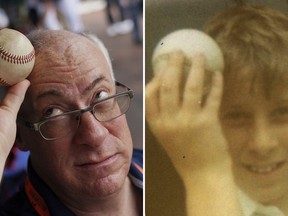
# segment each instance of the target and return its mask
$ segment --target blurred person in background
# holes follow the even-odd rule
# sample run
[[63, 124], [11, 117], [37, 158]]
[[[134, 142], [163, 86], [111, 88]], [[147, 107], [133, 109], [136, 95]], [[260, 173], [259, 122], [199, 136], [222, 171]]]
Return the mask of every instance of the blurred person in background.
[[1, 3], [0, 5], [0, 29], [5, 28], [9, 26], [9, 19], [4, 9], [3, 10]]
[[40, 18], [39, 17], [38, 7], [39, 5], [39, 0], [25, 0], [25, 7], [27, 8], [28, 14], [28, 18], [31, 24], [34, 28], [37, 27]]
[[79, 10], [80, 4], [79, 0], [56, 0], [56, 5], [59, 11], [64, 18], [66, 22], [67, 26], [67, 29], [74, 32], [83, 32], [84, 30], [84, 25], [81, 18], [79, 14]]
[[79, 14], [79, 7], [80, 5], [78, 0], [25, 0], [26, 6], [28, 10], [28, 15], [32, 25], [36, 28], [42, 28], [46, 29], [57, 30], [65, 28], [68, 30], [75, 32], [84, 32], [84, 26], [82, 22], [81, 18]]
[[107, 35], [113, 37], [119, 35], [130, 33], [133, 29], [133, 24], [132, 20], [126, 18], [126, 10], [129, 2], [128, 2], [121, 0], [106, 0], [107, 4], [106, 9], [107, 18], [108, 22]]
[[139, 17], [143, 15], [143, 0], [128, 0], [129, 2], [129, 7], [132, 19], [134, 26], [132, 34], [134, 42], [137, 44], [141, 44], [142, 42], [142, 38], [143, 32], [141, 31], [141, 27], [139, 19], [141, 18]]
[[55, 30], [63, 29], [63, 27], [59, 19], [57, 8], [54, 0], [25, 0], [25, 2], [28, 12], [28, 16], [32, 25], [36, 28], [41, 28]]

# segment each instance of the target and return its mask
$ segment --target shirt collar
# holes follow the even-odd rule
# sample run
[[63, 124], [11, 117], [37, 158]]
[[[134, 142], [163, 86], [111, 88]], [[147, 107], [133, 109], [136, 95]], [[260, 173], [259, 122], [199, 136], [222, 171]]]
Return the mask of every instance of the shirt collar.
[[238, 193], [238, 197], [244, 216], [285, 216], [283, 212], [278, 208], [274, 206], [265, 206], [253, 200], [244, 193], [243, 191], [239, 190]]

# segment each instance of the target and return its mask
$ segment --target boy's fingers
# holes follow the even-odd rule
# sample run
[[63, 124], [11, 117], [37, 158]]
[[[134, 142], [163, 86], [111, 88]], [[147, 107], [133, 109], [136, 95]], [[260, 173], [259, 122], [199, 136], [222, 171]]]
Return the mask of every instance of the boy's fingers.
[[178, 110], [180, 101], [180, 85], [184, 71], [183, 72], [185, 58], [182, 52], [178, 51], [173, 53], [172, 53], [169, 58], [166, 67], [162, 70], [160, 75], [161, 79], [160, 94], [160, 106], [161, 112], [170, 114], [172, 112], [176, 110]]
[[159, 113], [159, 79], [158, 77], [154, 77], [151, 82], [147, 84], [145, 90], [145, 104], [146, 112], [145, 110], [147, 120], [154, 119]]
[[205, 74], [205, 69], [204, 67], [205, 59], [203, 55], [198, 55], [193, 58], [191, 69], [187, 78], [187, 79], [184, 91], [183, 108], [191, 111], [192, 110], [196, 110], [200, 108], [201, 106], [201, 102], [203, 94], [203, 86]]
[[211, 85], [211, 89], [207, 99], [207, 102], [205, 108], [210, 110], [212, 112], [216, 112], [218, 113], [221, 102], [223, 90], [223, 75], [221, 74], [222, 73], [218, 71], [213, 74], [213, 77]]

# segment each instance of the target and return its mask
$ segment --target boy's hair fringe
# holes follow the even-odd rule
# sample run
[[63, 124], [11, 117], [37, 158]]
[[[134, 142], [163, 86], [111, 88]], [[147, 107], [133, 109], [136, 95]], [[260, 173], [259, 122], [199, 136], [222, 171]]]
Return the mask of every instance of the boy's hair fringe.
[[204, 27], [204, 31], [214, 38], [221, 48], [223, 52], [225, 63], [224, 77], [232, 73], [233, 77], [241, 76], [240, 70], [245, 70], [251, 72], [251, 78], [253, 84], [257, 78], [263, 79], [265, 88], [269, 89], [274, 81], [283, 80], [283, 78], [288, 79], [288, 17], [280, 12], [263, 6], [251, 6], [243, 5], [241, 6], [237, 6], [220, 14], [213, 19]]

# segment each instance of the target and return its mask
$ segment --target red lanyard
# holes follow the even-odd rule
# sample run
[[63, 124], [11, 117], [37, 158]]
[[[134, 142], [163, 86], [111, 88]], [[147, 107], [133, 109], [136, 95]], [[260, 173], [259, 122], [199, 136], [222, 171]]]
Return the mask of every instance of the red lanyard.
[[132, 161], [135, 166], [139, 172], [140, 171], [143, 175], [143, 168], [135, 162], [133, 161]]
[[50, 213], [48, 208], [44, 200], [41, 196], [36, 190], [30, 181], [29, 177], [27, 177], [26, 180], [25, 187], [25, 191], [30, 202], [36, 212], [41, 216], [50, 216]]

